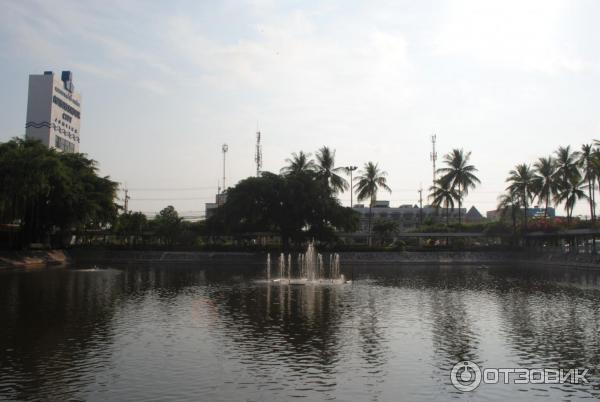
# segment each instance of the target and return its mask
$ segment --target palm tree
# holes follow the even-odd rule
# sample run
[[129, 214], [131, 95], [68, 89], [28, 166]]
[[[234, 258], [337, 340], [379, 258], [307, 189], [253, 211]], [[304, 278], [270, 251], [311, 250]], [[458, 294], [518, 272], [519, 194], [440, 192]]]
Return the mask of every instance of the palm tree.
[[[561, 147], [555, 152], [556, 156], [556, 171], [558, 191], [554, 198], [555, 202], [558, 203], [566, 202], [570, 199], [574, 204], [573, 195], [570, 195], [578, 186], [581, 176], [577, 165], [577, 161], [579, 157], [579, 153], [575, 151], [571, 151], [571, 146]], [[569, 205], [565, 205], [568, 222], [570, 222], [571, 217], [570, 215], [572, 211]]]
[[[593, 149], [591, 162], [592, 162], [591, 166], [593, 171], [593, 175], [598, 183], [598, 189], [600, 189], [600, 147], [599, 149], [598, 147]], [[594, 140], [594, 144], [599, 147], [600, 143], [597, 140]], [[595, 193], [593, 196], [594, 205], [595, 207]], [[594, 188], [596, 186], [593, 186], [593, 190]]]
[[534, 174], [529, 165], [525, 164], [519, 164], [514, 169], [509, 172], [509, 176], [506, 180], [509, 185], [506, 190], [512, 195], [516, 196], [517, 198], [523, 206], [524, 214], [523, 216], [524, 228], [527, 229], [528, 211], [527, 213], [529, 202], [532, 200], [534, 192], [533, 193]]
[[575, 176], [570, 176], [566, 182], [561, 184], [554, 200], [558, 203], [565, 202], [565, 208], [567, 212], [567, 222], [570, 223], [574, 207], [578, 200], [587, 198], [584, 190], [585, 186], [585, 181]]
[[446, 183], [453, 189], [455, 189], [458, 195], [459, 221], [459, 226], [461, 223], [461, 207], [464, 196], [468, 194], [469, 189], [475, 188], [477, 184], [480, 184], [480, 180], [473, 174], [478, 171], [474, 166], [469, 164], [471, 152], [464, 153], [463, 149], [454, 149], [452, 152], [444, 156], [444, 162], [447, 166], [438, 169], [437, 173], [442, 175], [440, 180]]
[[317, 171], [320, 177], [327, 181], [329, 187], [333, 193], [343, 192], [349, 188], [349, 184], [344, 178], [337, 174], [338, 172], [345, 171], [345, 167], [335, 167], [335, 150], [331, 151], [327, 146], [323, 146], [316, 154], [317, 164]]
[[391, 190], [387, 184], [387, 180], [386, 179], [387, 173], [379, 169], [378, 164], [374, 164], [373, 162], [369, 162], [364, 165], [363, 170], [359, 172], [359, 176], [354, 179], [357, 183], [353, 186], [356, 190], [358, 200], [361, 201], [369, 199], [368, 233], [368, 241], [371, 246], [371, 227], [372, 209], [377, 197], [377, 193], [380, 188], [385, 190], [391, 193]]
[[577, 165], [577, 161], [579, 157], [579, 153], [575, 151], [571, 153], [570, 145], [565, 147], [561, 147], [555, 152], [556, 156], [556, 173], [558, 177], [561, 184], [566, 185], [571, 177], [580, 178], [580, 173]]
[[433, 186], [430, 187], [430, 192], [429, 197], [432, 202], [432, 206], [438, 208], [442, 205], [446, 211], [446, 225], [448, 228], [449, 222], [449, 209], [454, 209], [454, 201], [459, 199], [459, 196], [455, 189], [452, 188], [449, 184], [438, 179]]
[[554, 159], [550, 156], [546, 158], [542, 157], [532, 166], [535, 168], [532, 186], [535, 195], [539, 201], [544, 203], [545, 207], [544, 212], [544, 219], [546, 219], [548, 214], [549, 201], [556, 195], [557, 190], [556, 169], [556, 165]]
[[508, 190], [506, 193], [501, 195], [498, 200], [498, 205], [497, 209], [503, 217], [510, 212], [512, 221], [513, 233], [513, 240], [516, 236], [516, 226], [517, 214], [520, 208], [518, 197], [512, 191]]
[[297, 152], [299, 153], [292, 153], [292, 158], [288, 158], [285, 160], [288, 165], [281, 169], [281, 173], [287, 175], [291, 175], [309, 172], [312, 172], [316, 170], [316, 166], [313, 159], [310, 159], [311, 155], [310, 153], [306, 153], [302, 151]]
[[586, 180], [588, 185], [588, 197], [590, 208], [590, 218], [593, 223], [595, 219], [595, 195], [594, 197], [595, 189], [594, 189], [596, 176], [595, 178], [594, 159], [594, 147], [590, 144], [582, 144], [581, 150], [578, 161], [577, 160], [578, 165], [582, 170], [584, 176], [584, 180]]

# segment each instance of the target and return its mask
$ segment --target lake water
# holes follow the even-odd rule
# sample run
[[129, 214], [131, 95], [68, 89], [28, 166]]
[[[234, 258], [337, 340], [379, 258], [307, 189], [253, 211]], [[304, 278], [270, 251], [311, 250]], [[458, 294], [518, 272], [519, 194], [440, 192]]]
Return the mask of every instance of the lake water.
[[0, 400], [195, 401], [283, 401], [287, 400], [394, 401], [424, 401], [456, 399], [497, 401], [514, 400], [573, 400], [600, 398], [598, 374], [594, 373], [589, 384], [482, 384], [472, 392], [461, 393], [450, 383], [450, 370], [460, 360], [470, 360], [484, 367], [514, 368], [597, 368], [600, 363], [600, 272], [503, 266], [431, 266], [341, 267], [344, 273], [355, 278], [352, 284], [329, 286], [284, 286], [256, 282], [264, 276], [262, 267], [188, 267], [164, 266], [89, 269], [63, 268], [0, 272]]

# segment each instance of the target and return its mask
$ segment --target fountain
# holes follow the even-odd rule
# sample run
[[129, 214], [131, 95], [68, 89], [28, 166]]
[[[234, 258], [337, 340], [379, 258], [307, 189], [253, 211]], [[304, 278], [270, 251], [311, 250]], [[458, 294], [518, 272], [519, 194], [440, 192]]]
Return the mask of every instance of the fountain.
[[339, 254], [335, 253], [329, 255], [328, 264], [326, 264], [322, 254], [318, 253], [313, 242], [310, 242], [305, 253], [298, 254], [295, 268], [292, 263], [292, 255], [281, 253], [278, 262], [278, 270], [279, 278], [271, 279], [271, 258], [269, 253], [267, 256], [267, 281], [283, 284], [295, 284], [299, 285], [312, 284], [340, 284], [349, 283], [345, 279], [344, 275], [340, 273], [340, 261]]

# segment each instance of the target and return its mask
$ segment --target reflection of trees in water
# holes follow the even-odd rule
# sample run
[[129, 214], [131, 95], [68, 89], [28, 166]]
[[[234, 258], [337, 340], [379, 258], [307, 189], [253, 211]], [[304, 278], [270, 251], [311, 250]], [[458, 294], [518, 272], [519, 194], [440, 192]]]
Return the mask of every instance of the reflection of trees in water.
[[370, 373], [378, 372], [379, 368], [385, 365], [388, 359], [387, 354], [388, 350], [385, 344], [386, 338], [383, 326], [380, 321], [382, 313], [378, 310], [376, 298], [372, 291], [368, 290], [368, 300], [361, 310], [356, 312], [358, 315], [358, 328], [359, 337], [358, 341], [361, 348], [363, 358]]
[[308, 349], [318, 353], [322, 364], [326, 366], [332, 363], [335, 358], [335, 348], [340, 318], [338, 294], [336, 287], [316, 286], [262, 285], [237, 286], [214, 288], [208, 295], [216, 303], [221, 319], [226, 327], [227, 332], [246, 343], [251, 339], [263, 340], [277, 338], [276, 345], [260, 341], [256, 346], [262, 354], [285, 344], [291, 351], [306, 354]]
[[341, 288], [333, 286], [299, 286], [259, 284], [240, 284], [231, 286], [218, 286], [208, 290], [208, 298], [215, 306], [219, 316], [218, 324], [210, 328], [212, 340], [219, 343], [225, 360], [224, 365], [230, 368], [230, 381], [237, 383], [253, 382], [275, 394], [282, 391], [289, 395], [306, 396], [314, 391], [326, 396], [334, 392], [337, 384], [337, 372], [341, 349], [343, 345], [342, 331], [344, 308], [348, 294]]
[[551, 367], [593, 367], [600, 364], [600, 335], [598, 303], [600, 302], [598, 291], [588, 292], [574, 289], [556, 287], [549, 285], [543, 292], [539, 283], [535, 289], [520, 288], [501, 294], [499, 303], [502, 322], [502, 329], [506, 336], [508, 344], [512, 346], [520, 362], [525, 365], [543, 363]]
[[473, 329], [464, 299], [464, 295], [462, 291], [454, 289], [431, 289], [430, 313], [431, 318], [433, 351], [435, 355], [440, 356], [433, 360], [440, 362], [444, 362], [446, 365], [439, 368], [445, 369], [452, 366], [459, 361], [465, 360], [478, 361], [478, 353], [479, 341], [478, 336]]
[[[98, 273], [48, 270], [41, 272], [18, 272], [2, 274], [0, 282], [0, 313], [3, 328], [0, 332], [0, 344], [3, 349], [0, 355], [0, 376], [3, 384], [11, 384], [0, 388], [0, 395], [12, 399], [29, 399], [33, 397], [49, 400], [67, 400], [76, 397], [82, 386], [95, 380], [94, 369], [108, 359], [110, 354], [104, 347], [110, 343], [112, 335], [110, 324], [115, 308], [114, 300], [120, 293], [119, 286], [115, 286], [120, 277], [114, 271]], [[104, 353], [97, 352], [104, 349]]]

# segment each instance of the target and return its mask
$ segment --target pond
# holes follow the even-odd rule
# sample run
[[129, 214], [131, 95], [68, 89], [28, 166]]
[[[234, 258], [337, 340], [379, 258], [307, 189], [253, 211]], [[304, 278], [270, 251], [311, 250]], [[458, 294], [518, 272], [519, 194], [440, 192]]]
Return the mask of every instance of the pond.
[[600, 363], [600, 272], [542, 267], [504, 266], [342, 266], [342, 271], [353, 283], [330, 285], [289, 285], [265, 283], [261, 266], [175, 266], [79, 267], [0, 271], [0, 400], [7, 400], [232, 401], [338, 400], [345, 401], [423, 401], [457, 399], [498, 401], [511, 400], [575, 400], [600, 397], [598, 373], [590, 372], [588, 384], [482, 384], [471, 392], [459, 391], [451, 382], [450, 371], [459, 361], [470, 361], [487, 368], [596, 368]]

